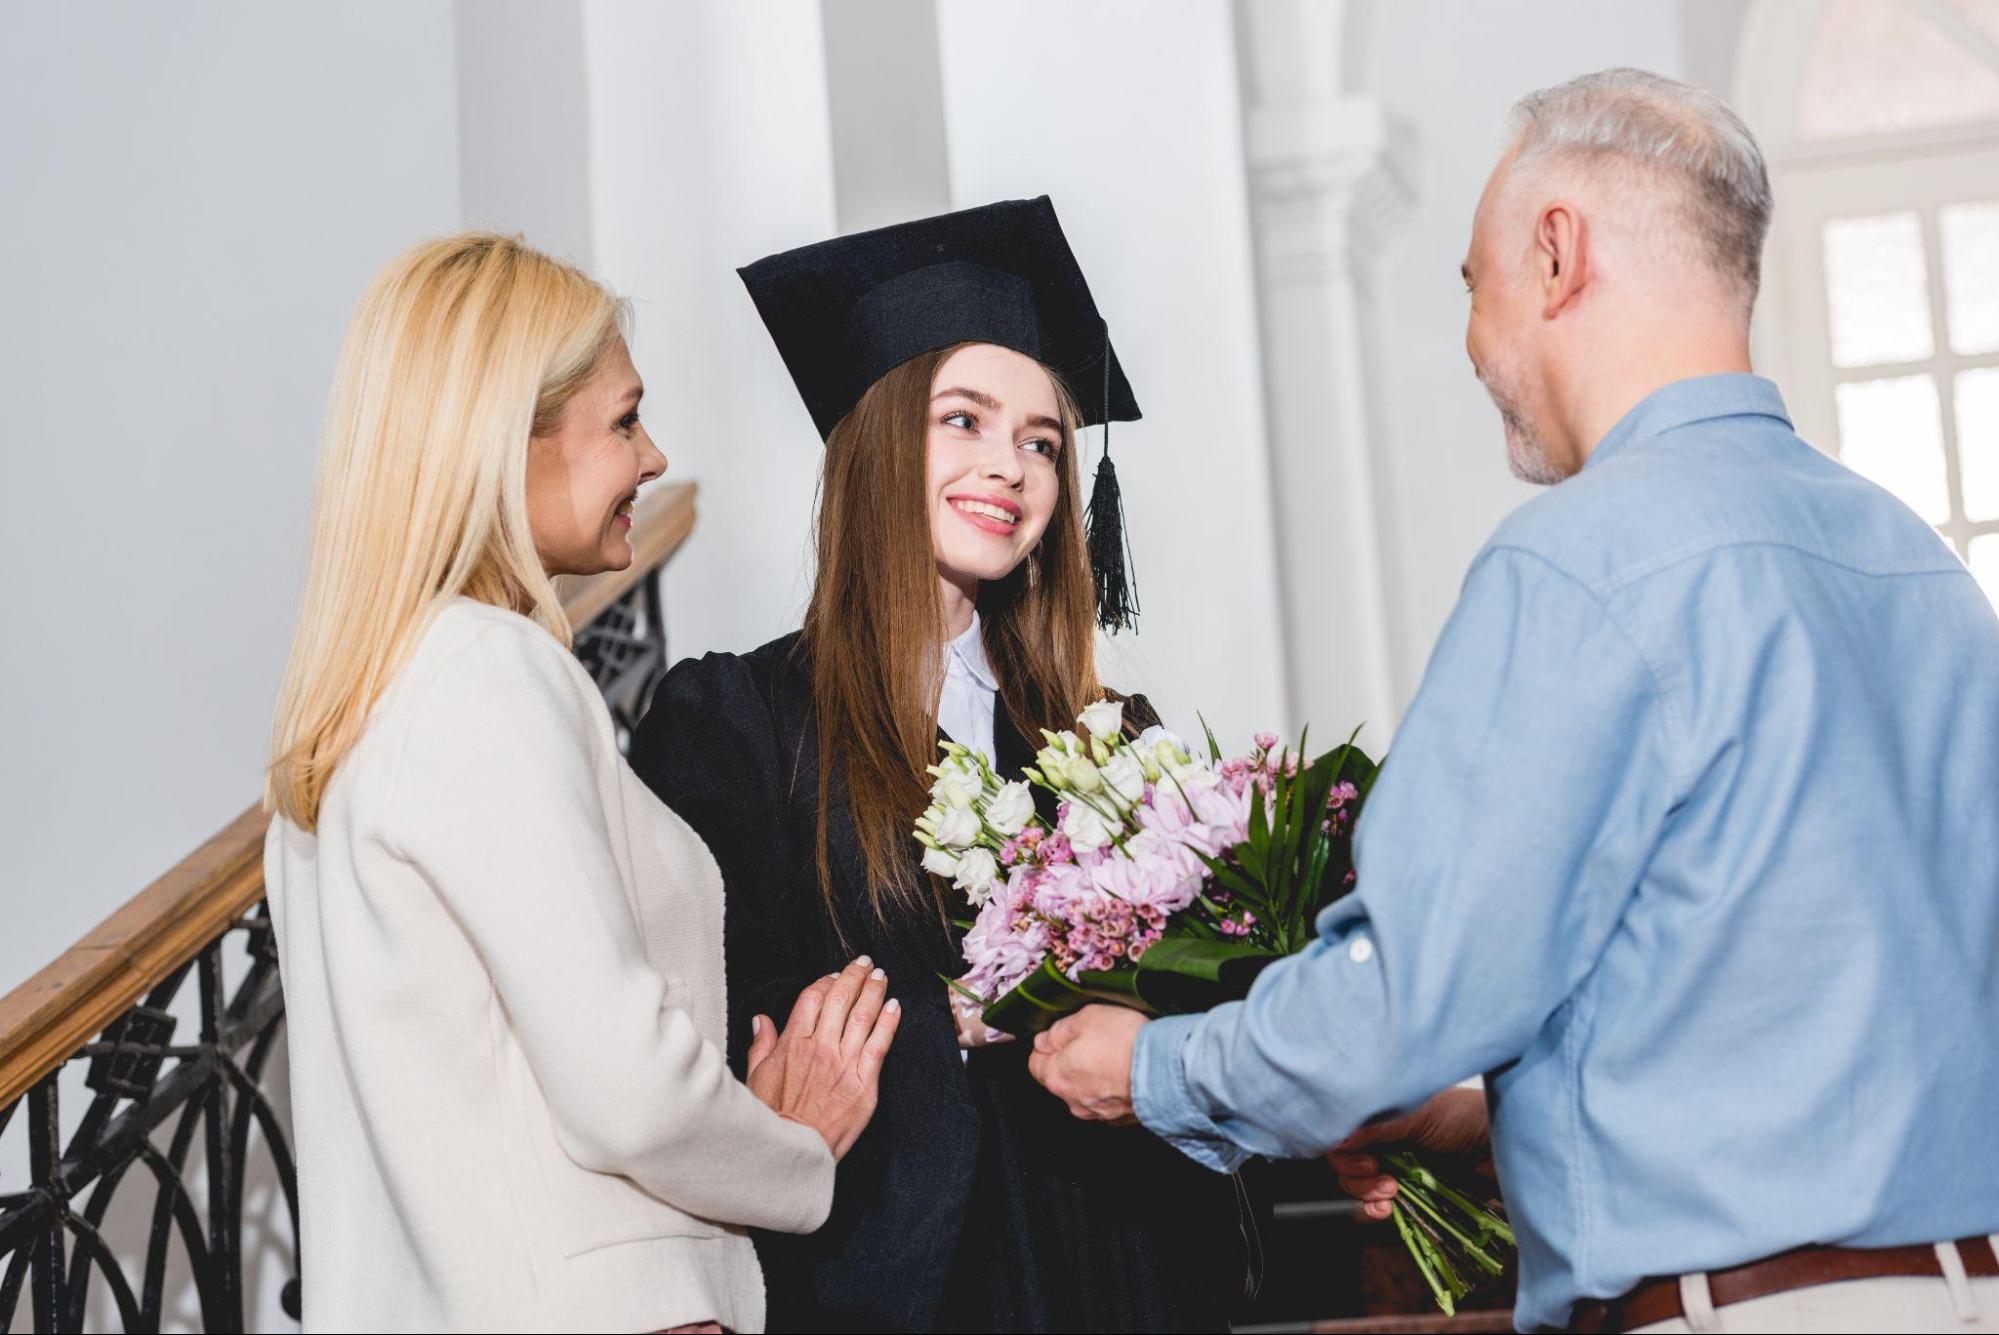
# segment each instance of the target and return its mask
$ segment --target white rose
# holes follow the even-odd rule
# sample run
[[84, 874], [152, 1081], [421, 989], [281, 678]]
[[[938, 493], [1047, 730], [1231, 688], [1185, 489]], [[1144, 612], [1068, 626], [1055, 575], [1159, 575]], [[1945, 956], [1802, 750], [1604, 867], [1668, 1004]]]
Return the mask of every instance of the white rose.
[[976, 839], [980, 831], [980, 820], [976, 813], [966, 807], [951, 807], [944, 810], [936, 822], [933, 834], [938, 843], [948, 849], [961, 850], [969, 847]]
[[1101, 790], [1102, 780], [1100, 772], [1094, 763], [1084, 758], [1077, 758], [1069, 761], [1065, 768], [1066, 777], [1070, 787], [1083, 794], [1093, 794]]
[[1009, 838], [1020, 833], [1035, 813], [1030, 787], [1024, 782], [1011, 782], [1002, 786], [986, 809], [985, 818], [987, 825], [1000, 835]]
[[1077, 720], [1095, 740], [1108, 741], [1118, 736], [1122, 730], [1122, 704], [1114, 701], [1102, 700], [1085, 708]]
[[1173, 781], [1182, 792], [1190, 796], [1195, 792], [1213, 789], [1221, 784], [1220, 776], [1209, 767], [1194, 762], [1171, 769]]
[[998, 861], [991, 852], [982, 848], [974, 848], [963, 854], [959, 860], [953, 885], [966, 893], [969, 903], [976, 907], [983, 906], [991, 896], [998, 877]]
[[1184, 758], [1190, 756], [1190, 750], [1185, 740], [1175, 733], [1161, 725], [1155, 724], [1143, 730], [1137, 740], [1137, 745], [1156, 755], [1159, 744], [1164, 742], [1170, 745], [1175, 753]]
[[932, 798], [938, 805], [948, 808], [970, 808], [980, 791], [979, 785], [967, 783], [961, 776], [948, 773], [936, 782], [931, 791]]
[[925, 870], [936, 875], [950, 877], [956, 874], [959, 860], [944, 850], [935, 848], [927, 848], [923, 854], [922, 865]]
[[1078, 851], [1089, 851], [1101, 849], [1112, 843], [1114, 829], [1099, 813], [1078, 801], [1068, 805], [1060, 830], [1068, 839], [1072, 848]]
[[1120, 750], [1100, 771], [1104, 784], [1128, 805], [1135, 804], [1143, 797], [1147, 778], [1143, 767], [1138, 759], [1128, 751]]

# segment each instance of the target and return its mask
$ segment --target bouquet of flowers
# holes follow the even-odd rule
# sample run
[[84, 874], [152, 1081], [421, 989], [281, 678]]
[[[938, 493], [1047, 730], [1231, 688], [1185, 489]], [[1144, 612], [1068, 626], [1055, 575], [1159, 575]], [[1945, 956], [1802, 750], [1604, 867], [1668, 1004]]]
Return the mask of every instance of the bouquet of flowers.
[[[1046, 732], [1034, 765], [1013, 779], [996, 773], [985, 755], [947, 741], [933, 774], [932, 803], [915, 824], [926, 870], [951, 879], [977, 913], [962, 943], [968, 970], [950, 986], [982, 1005], [987, 1027], [1024, 1038], [1091, 1002], [1110, 1002], [1154, 1014], [1193, 1013], [1245, 996], [1262, 968], [1309, 945], [1317, 913], [1353, 886], [1352, 830], [1378, 767], [1351, 740], [1310, 761], [1264, 732], [1248, 755], [1225, 760], [1211, 733], [1204, 761], [1163, 728], [1128, 737], [1119, 703], [1092, 704], [1077, 718], [1081, 731]], [[1402, 1237], [1445, 1313], [1473, 1287], [1466, 1274], [1499, 1275], [1514, 1236], [1502, 1216], [1472, 1196], [1450, 1186], [1410, 1154], [1384, 1156], [1399, 1182], [1394, 1217]], [[1035, 789], [1053, 795], [1053, 822], [1037, 813]]]

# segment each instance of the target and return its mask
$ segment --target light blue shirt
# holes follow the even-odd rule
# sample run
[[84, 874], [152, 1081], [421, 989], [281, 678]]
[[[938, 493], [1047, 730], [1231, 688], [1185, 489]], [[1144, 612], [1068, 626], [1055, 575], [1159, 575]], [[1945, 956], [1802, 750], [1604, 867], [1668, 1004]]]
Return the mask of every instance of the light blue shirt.
[[1582, 471], [1508, 517], [1475, 562], [1359, 824], [1357, 891], [1321, 915], [1313, 947], [1265, 971], [1246, 1001], [1144, 1026], [1133, 1059], [1134, 1104], [1143, 1123], [1209, 1166], [1322, 1152], [1367, 1120], [1484, 1071], [1501, 1183], [1521, 1244], [1520, 1328], [1563, 1324], [1576, 1298], [1617, 1296], [1646, 1276], [1724, 1268], [1812, 1242], [1867, 1247], [1922, 1243], [1999, 1230], [1999, 620], [1960, 561], [1912, 511], [1798, 439], [1771, 383], [1726, 374], [1668, 385], [1641, 402], [1601, 442]]

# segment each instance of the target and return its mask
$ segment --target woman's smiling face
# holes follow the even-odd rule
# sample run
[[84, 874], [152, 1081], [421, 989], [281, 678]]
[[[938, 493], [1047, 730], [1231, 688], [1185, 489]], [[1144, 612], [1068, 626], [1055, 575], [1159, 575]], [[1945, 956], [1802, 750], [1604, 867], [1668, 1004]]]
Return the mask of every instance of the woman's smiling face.
[[586, 575], [627, 568], [634, 557], [631, 543], [632, 511], [640, 486], [665, 472], [666, 463], [638, 418], [643, 387], [623, 339], [617, 339], [594, 374], [565, 407], [556, 432], [530, 440], [527, 474], [527, 508], [532, 538], [547, 573]]
[[975, 344], [959, 349], [940, 364], [932, 380], [927, 437], [927, 474], [934, 556], [941, 578], [974, 598], [979, 584], [1009, 575], [1041, 540], [1059, 499], [1064, 437], [1056, 388], [1039, 363], [1017, 352], [989, 344]]

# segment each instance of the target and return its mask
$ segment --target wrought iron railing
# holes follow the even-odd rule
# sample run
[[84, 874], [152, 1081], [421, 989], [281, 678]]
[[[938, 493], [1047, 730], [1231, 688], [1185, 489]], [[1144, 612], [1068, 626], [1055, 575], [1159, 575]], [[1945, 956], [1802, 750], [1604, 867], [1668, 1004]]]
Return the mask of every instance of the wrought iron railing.
[[[170, 1320], [228, 1333], [246, 1329], [245, 1200], [252, 1168], [272, 1174], [291, 1240], [279, 1302], [295, 1318], [300, 1310], [297, 1185], [285, 1115], [272, 1097], [270, 1062], [284, 1023], [284, 1004], [262, 882], [263, 813], [252, 807], [28, 982], [0, 999], [0, 1137], [26, 1135], [26, 1181], [18, 1186], [0, 1179], [0, 1333], [17, 1328], [24, 1306], [34, 1331], [81, 1331], [96, 1313], [130, 1331], [157, 1331]], [[637, 721], [667, 663], [656, 573], [692, 530], [695, 486], [677, 483], [656, 490], [638, 507], [631, 569], [571, 583], [563, 591], [581, 656], [624, 729]], [[109, 1212], [128, 1203], [134, 1180], [151, 1193], [141, 1207], [143, 1255], [126, 1256], [105, 1229]], [[62, 1099], [77, 1096], [79, 1078], [85, 1111], [65, 1135]]]

